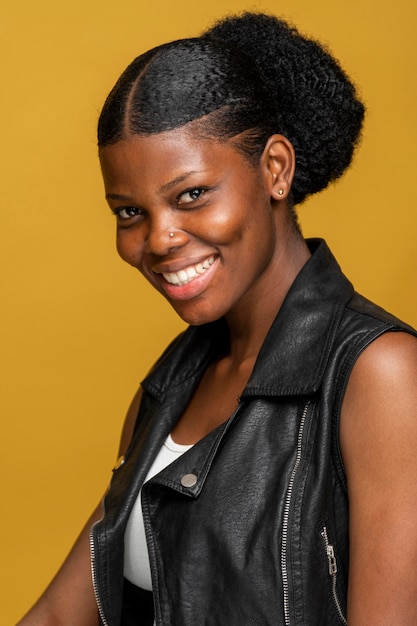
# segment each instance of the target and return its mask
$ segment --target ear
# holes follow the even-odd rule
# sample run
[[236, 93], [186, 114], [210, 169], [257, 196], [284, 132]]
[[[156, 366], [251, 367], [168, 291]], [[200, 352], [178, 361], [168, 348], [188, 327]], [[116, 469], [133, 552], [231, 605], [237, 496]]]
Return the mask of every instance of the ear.
[[290, 191], [295, 169], [295, 153], [291, 142], [285, 136], [278, 134], [274, 134], [267, 141], [262, 158], [267, 176], [270, 193], [272, 198], [279, 201], [287, 198]]

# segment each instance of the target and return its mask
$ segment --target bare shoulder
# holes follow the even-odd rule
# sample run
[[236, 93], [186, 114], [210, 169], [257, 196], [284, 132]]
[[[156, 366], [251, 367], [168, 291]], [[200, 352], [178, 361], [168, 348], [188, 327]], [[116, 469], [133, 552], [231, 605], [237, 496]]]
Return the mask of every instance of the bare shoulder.
[[348, 617], [351, 626], [366, 624], [409, 626], [417, 623], [417, 373], [417, 338], [403, 332], [391, 332], [378, 337], [360, 356], [351, 373], [342, 407], [340, 437], [342, 455], [346, 470], [350, 512], [350, 561]]
[[[390, 332], [382, 335], [367, 347], [357, 360], [350, 377], [342, 407], [341, 432], [341, 443], [344, 460], [348, 465], [351, 456], [367, 435], [377, 438], [382, 443], [386, 434], [396, 435], [400, 438], [410, 430], [417, 428], [417, 338], [405, 332]], [[354, 444], [353, 450], [350, 444]]]
[[[398, 497], [398, 487], [403, 484], [406, 476], [408, 481], [417, 479], [417, 338], [404, 332], [385, 333], [373, 342], [358, 359], [350, 376], [343, 403], [341, 415], [340, 441], [349, 487], [352, 494], [367, 483], [372, 492], [366, 495], [374, 501], [377, 493], [383, 493], [386, 498], [389, 490], [392, 498]], [[417, 505], [417, 488], [413, 496]]]
[[417, 337], [406, 332], [386, 332], [371, 343], [364, 351], [357, 361], [356, 368], [370, 373], [376, 368], [379, 375], [385, 374], [391, 376], [397, 373], [403, 374], [411, 367], [411, 372], [415, 373], [414, 369], [417, 364]]

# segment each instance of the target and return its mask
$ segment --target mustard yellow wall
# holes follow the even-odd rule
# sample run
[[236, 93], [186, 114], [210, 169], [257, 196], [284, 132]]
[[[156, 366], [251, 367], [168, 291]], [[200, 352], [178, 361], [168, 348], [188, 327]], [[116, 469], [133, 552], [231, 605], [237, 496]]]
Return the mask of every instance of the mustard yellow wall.
[[411, 323], [417, 325], [416, 252], [417, 119], [416, 0], [285, 0], [277, 1], [211, 0], [207, 3], [190, 0], [147, 2], [141, 0], [63, 0], [20, 0], [4, 3], [0, 23], [1, 61], [0, 135], [1, 269], [1, 466], [1, 624], [13, 625], [46, 585], [65, 555], [84, 520], [106, 486], [116, 451], [122, 418], [136, 386], [158, 354], [182, 326], [164, 302], [137, 275], [117, 258], [114, 248], [114, 223], [104, 203], [95, 147], [95, 125], [100, 106], [118, 74], [132, 58], [149, 47], [173, 38], [195, 35], [216, 16], [243, 9], [269, 10], [293, 19], [302, 30], [326, 41], [358, 84], [369, 109], [362, 146], [353, 168], [340, 183], [303, 206], [299, 213], [305, 234], [325, 236], [357, 288]]

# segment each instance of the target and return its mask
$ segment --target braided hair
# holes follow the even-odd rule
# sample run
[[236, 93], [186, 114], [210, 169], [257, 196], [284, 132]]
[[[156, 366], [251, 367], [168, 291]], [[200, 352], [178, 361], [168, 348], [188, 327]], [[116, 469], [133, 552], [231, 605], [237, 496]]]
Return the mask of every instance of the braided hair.
[[108, 96], [99, 119], [98, 142], [100, 146], [112, 144], [132, 135], [146, 135], [171, 130], [196, 121], [199, 135], [225, 141], [232, 140], [237, 148], [253, 163], [257, 163], [268, 138], [276, 132], [286, 136], [295, 147], [296, 167], [292, 188], [292, 203], [299, 204], [309, 195], [319, 191], [341, 176], [350, 163], [360, 135], [365, 109], [357, 96], [355, 88], [338, 63], [320, 43], [299, 34], [296, 28], [273, 16], [247, 12], [221, 20], [199, 37], [174, 41], [157, 47], [136, 58], [123, 73]]

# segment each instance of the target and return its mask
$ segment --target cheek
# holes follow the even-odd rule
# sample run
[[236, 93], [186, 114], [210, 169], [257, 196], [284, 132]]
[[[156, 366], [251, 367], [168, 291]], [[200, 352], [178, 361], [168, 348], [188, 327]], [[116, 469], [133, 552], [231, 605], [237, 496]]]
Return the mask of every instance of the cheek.
[[137, 241], [137, 237], [133, 236], [133, 231], [125, 230], [127, 231], [118, 231], [116, 237], [116, 248], [119, 255], [125, 262], [136, 267], [139, 265], [142, 257], [142, 247], [141, 243]]
[[248, 216], [244, 203], [238, 202], [227, 202], [219, 206], [214, 207], [212, 211], [208, 211], [193, 218], [193, 224], [189, 223], [188, 228], [189, 232], [194, 234], [203, 240], [218, 245], [227, 245], [238, 241], [243, 237], [245, 232], [251, 227], [248, 221]]
[[249, 247], [264, 241], [266, 244], [273, 231], [273, 222], [272, 224], [270, 213], [258, 207], [249, 206], [241, 207], [241, 211], [230, 212], [226, 211], [218, 218], [214, 221], [205, 224], [205, 228], [206, 238], [225, 246], [242, 242]]

